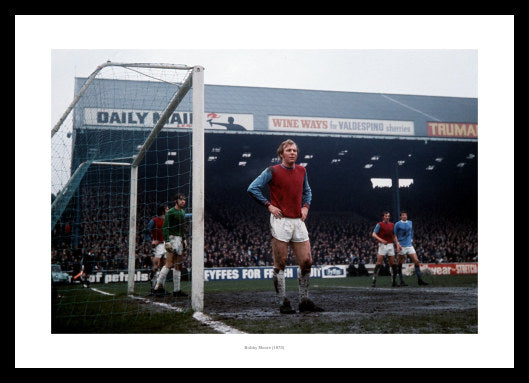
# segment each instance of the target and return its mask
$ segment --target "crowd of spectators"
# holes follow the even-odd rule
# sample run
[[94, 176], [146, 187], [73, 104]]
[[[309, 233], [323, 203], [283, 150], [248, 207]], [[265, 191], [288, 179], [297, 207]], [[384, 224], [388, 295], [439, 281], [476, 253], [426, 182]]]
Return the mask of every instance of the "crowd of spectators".
[[[123, 270], [128, 268], [128, 250], [129, 222], [128, 218], [129, 206], [129, 197], [120, 190], [114, 190], [103, 187], [84, 187], [79, 203], [79, 224], [75, 225], [76, 217], [75, 209], [67, 210], [55, 227], [52, 232], [52, 263], [58, 263], [64, 271], [70, 271], [83, 260], [89, 259], [92, 264], [94, 271], [113, 270]], [[143, 231], [148, 224], [139, 220], [137, 224], [136, 267], [140, 269], [151, 267], [151, 260], [150, 256], [152, 252], [150, 243], [144, 241]], [[138, 210], [138, 216], [145, 207], [140, 204]], [[153, 207], [152, 212], [157, 210]]]
[[[205, 251], [208, 267], [234, 266], [268, 266], [273, 264], [270, 242], [271, 237], [268, 225], [269, 216], [265, 209], [258, 206], [254, 208], [244, 203], [237, 206], [223, 207], [216, 209], [216, 219], [206, 219]], [[353, 264], [371, 264], [376, 262], [377, 242], [371, 237], [374, 227], [379, 220], [369, 220], [353, 213], [310, 212], [306, 223], [309, 233], [314, 265]], [[421, 263], [445, 263], [477, 261], [477, 231], [472, 222], [459, 221], [455, 222], [447, 218], [434, 219], [409, 217], [414, 223], [414, 245]], [[297, 264], [292, 254], [288, 258], [288, 264]]]
[[[87, 257], [92, 261], [94, 271], [127, 269], [128, 257], [128, 225], [129, 197], [120, 191], [107, 190], [100, 186], [83, 189], [82, 197], [78, 204], [79, 214], [76, 219], [75, 209], [67, 210], [52, 232], [52, 263], [59, 263], [64, 271], [71, 271], [76, 263]], [[205, 267], [224, 267], [269, 266], [273, 264], [270, 241], [269, 215], [265, 208], [258, 205], [246, 195], [230, 195], [221, 190], [222, 197], [211, 192], [206, 192], [205, 247]], [[378, 206], [369, 218], [356, 212], [319, 210], [311, 209], [306, 223], [310, 237], [314, 265], [351, 264], [362, 265], [375, 263], [377, 245], [371, 234], [380, 217]], [[436, 206], [421, 208], [408, 216], [414, 225], [414, 245], [421, 263], [445, 263], [477, 261], [477, 219], [455, 217]], [[137, 222], [136, 267], [140, 269], [150, 269], [151, 244], [145, 240], [144, 231], [150, 219], [155, 214], [157, 202], [153, 200], [138, 200]], [[288, 264], [297, 264], [291, 253], [288, 258]], [[190, 266], [190, 259], [185, 259], [185, 265]]]

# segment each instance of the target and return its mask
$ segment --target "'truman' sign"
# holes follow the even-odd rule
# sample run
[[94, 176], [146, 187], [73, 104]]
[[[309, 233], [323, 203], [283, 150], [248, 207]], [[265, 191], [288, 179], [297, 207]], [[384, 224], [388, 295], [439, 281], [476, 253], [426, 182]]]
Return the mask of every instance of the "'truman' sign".
[[427, 132], [428, 136], [435, 137], [441, 137], [464, 138], [478, 138], [478, 124], [468, 123], [437, 122], [427, 122]]

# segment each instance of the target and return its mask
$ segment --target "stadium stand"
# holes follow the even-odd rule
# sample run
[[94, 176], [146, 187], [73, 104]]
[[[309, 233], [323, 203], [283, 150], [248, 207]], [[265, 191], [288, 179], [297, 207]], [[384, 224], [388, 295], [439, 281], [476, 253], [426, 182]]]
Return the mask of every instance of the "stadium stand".
[[[398, 220], [398, 209], [406, 209], [415, 229], [414, 244], [421, 262], [450, 262], [477, 261], [477, 139], [439, 139], [428, 137], [427, 124], [432, 121], [477, 123], [477, 99], [427, 96], [212, 85], [205, 85], [205, 109], [209, 112], [253, 115], [252, 126], [249, 131], [208, 131], [205, 136], [205, 209], [205, 267], [267, 265], [272, 263], [267, 211], [249, 198], [246, 190], [251, 181], [277, 158], [275, 151], [281, 141], [291, 137], [300, 148], [298, 162], [307, 168], [313, 198], [307, 222], [315, 264], [373, 263], [376, 249], [371, 233], [383, 210], [391, 211], [393, 221]], [[96, 175], [87, 172], [68, 206], [52, 231], [52, 262], [61, 264], [64, 270], [72, 270], [72, 265], [89, 252], [94, 253], [95, 269], [125, 269], [128, 255], [128, 222], [121, 214], [128, 209], [127, 180], [123, 170], [99, 169]], [[189, 174], [189, 161], [171, 167], [163, 165], [168, 151], [178, 151], [174, 158], [189, 155], [189, 133], [162, 130], [140, 171], [139, 182], [144, 192], [138, 193], [138, 210], [137, 233], [143, 232], [159, 203], [172, 203], [172, 197], [176, 191], [172, 185], [184, 185]], [[269, 129], [269, 117], [277, 115], [409, 121], [415, 125], [414, 136], [363, 136], [294, 133], [288, 136]], [[71, 172], [97, 152], [98, 160], [131, 156], [134, 148], [144, 142], [149, 131], [119, 127], [107, 130], [84, 125], [79, 117], [79, 125], [75, 126], [75, 142], [72, 146]], [[145, 109], [153, 109], [153, 90], [166, 97], [171, 93], [172, 85], [164, 82], [151, 87], [140, 81], [101, 81], [102, 94], [120, 94], [116, 99], [101, 99], [84, 107], [130, 109], [128, 94], [144, 99]], [[142, 235], [137, 235], [136, 267], [149, 269], [151, 248]], [[393, 179], [393, 188], [372, 187], [373, 178]], [[397, 178], [414, 180], [409, 186], [396, 189]], [[81, 88], [87, 78], [76, 78], [76, 91]]]
[[[307, 167], [313, 199], [307, 222], [315, 264], [373, 264], [376, 248], [371, 233], [383, 209], [391, 211], [393, 222], [397, 219], [397, 206], [408, 211], [408, 216], [414, 223], [414, 244], [421, 262], [429, 263], [477, 261], [477, 142], [462, 142], [293, 136], [300, 148], [299, 162]], [[215, 160], [206, 162], [205, 267], [272, 265], [267, 212], [247, 195], [246, 188], [259, 173], [274, 162], [276, 148], [285, 137], [278, 135], [246, 135], [210, 133], [206, 135], [206, 156], [218, 147]], [[87, 178], [81, 184], [78, 205], [67, 209], [52, 232], [52, 263], [61, 264], [63, 270], [70, 271], [82, 256], [90, 252], [94, 254], [95, 270], [126, 269], [128, 242], [128, 229], [121, 221], [121, 211], [128, 209], [128, 196], [110, 185], [98, 184], [96, 191]], [[164, 189], [163, 180], [144, 180], [157, 183], [138, 197], [142, 220], [137, 221], [137, 231], [141, 234], [160, 201], [172, 203], [164, 196], [157, 195], [156, 188]], [[395, 178], [400, 178], [413, 179], [413, 184], [399, 189], [400, 204], [396, 205], [395, 188], [373, 188], [371, 178]], [[137, 239], [136, 268], [150, 268], [151, 247], [140, 234]], [[76, 223], [75, 209], [83, 213]], [[241, 165], [242, 153], [248, 154]]]

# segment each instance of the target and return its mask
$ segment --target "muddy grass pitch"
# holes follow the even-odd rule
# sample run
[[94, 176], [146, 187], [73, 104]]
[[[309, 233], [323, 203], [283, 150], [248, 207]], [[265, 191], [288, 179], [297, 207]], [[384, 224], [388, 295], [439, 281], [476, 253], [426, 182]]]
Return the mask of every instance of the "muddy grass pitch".
[[[149, 296], [150, 283], [138, 284], [134, 297], [127, 295], [127, 284], [108, 284], [89, 289], [72, 286], [58, 287], [52, 302], [52, 333], [223, 333], [218, 329], [227, 326], [237, 333], [260, 334], [478, 334], [478, 298], [477, 275], [465, 276], [431, 276], [427, 278], [428, 286], [418, 286], [415, 277], [406, 277], [407, 287], [390, 287], [390, 277], [380, 277], [376, 288], [370, 287], [371, 278], [365, 277], [318, 279], [311, 281], [309, 296], [325, 312], [281, 314], [272, 281], [266, 280], [206, 282], [205, 286], [203, 314], [207, 316], [206, 320], [197, 319], [191, 307], [190, 298], [166, 296], [162, 297]], [[286, 279], [287, 296], [295, 310], [299, 307], [297, 279]], [[186, 281], [181, 284], [184, 291], [190, 292], [192, 282]], [[166, 283], [166, 289], [172, 291], [172, 283]]]
[[[310, 292], [310, 298], [326, 311], [319, 313], [308, 313], [280, 314], [274, 291], [213, 292], [206, 294], [204, 304], [209, 315], [215, 319], [248, 333], [321, 333], [325, 334], [340, 333], [392, 333], [415, 334], [450, 333], [477, 333], [477, 305], [478, 301], [477, 286], [436, 286], [416, 287], [411, 284], [407, 287], [401, 287], [327, 286], [322, 287], [315, 283]], [[287, 293], [293, 307], [297, 309], [298, 301], [296, 290], [291, 288]]]

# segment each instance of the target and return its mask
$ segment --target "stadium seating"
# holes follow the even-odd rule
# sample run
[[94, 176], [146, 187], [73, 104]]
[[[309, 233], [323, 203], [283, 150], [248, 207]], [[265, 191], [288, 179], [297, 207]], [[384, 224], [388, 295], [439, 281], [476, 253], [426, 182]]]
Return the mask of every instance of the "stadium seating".
[[[300, 149], [298, 162], [306, 166], [313, 195], [312, 204], [307, 222], [315, 264], [373, 263], [377, 248], [371, 233], [383, 210], [390, 210], [393, 222], [397, 220], [395, 188], [374, 188], [370, 180], [374, 177], [391, 178], [413, 178], [411, 186], [399, 188], [399, 207], [408, 211], [408, 218], [414, 222], [414, 245], [422, 263], [477, 261], [477, 143], [414, 140], [406, 141], [397, 140], [307, 137], [293, 137]], [[206, 134], [206, 156], [215, 151], [215, 160], [206, 161], [206, 200], [205, 245], [206, 267], [272, 265], [267, 211], [248, 196], [246, 188], [267, 166], [274, 165], [275, 151], [283, 136], [267, 136]], [[61, 264], [63, 270], [71, 270], [74, 263], [89, 250], [95, 254], [96, 267], [100, 269], [126, 269], [128, 232], [122, 221], [121, 213], [128, 205], [128, 195], [99, 184], [96, 191], [86, 179], [80, 186], [82, 198], [67, 209], [52, 232], [52, 262]], [[147, 191], [139, 194], [137, 232], [142, 233], [160, 201], [171, 203], [166, 193], [161, 195], [157, 191], [169, 177], [155, 181], [148, 177], [143, 180]], [[137, 267], [150, 268], [151, 245], [140, 234], [137, 239]], [[72, 232], [65, 235], [63, 228], [67, 221], [74, 226]], [[76, 222], [76, 211], [83, 212]]]

